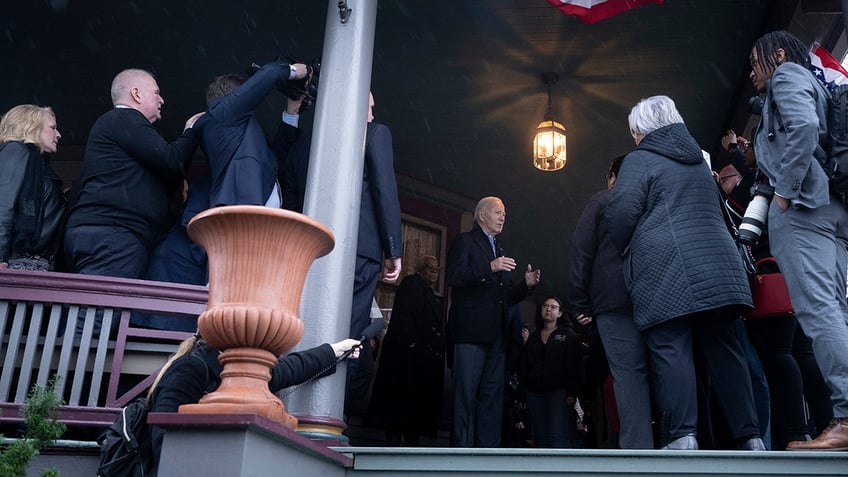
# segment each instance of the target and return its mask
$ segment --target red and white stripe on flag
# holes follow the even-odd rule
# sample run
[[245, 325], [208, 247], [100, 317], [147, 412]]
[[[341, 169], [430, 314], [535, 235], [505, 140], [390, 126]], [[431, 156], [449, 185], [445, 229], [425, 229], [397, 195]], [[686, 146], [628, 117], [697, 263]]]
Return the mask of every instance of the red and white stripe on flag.
[[648, 3], [656, 3], [661, 4], [664, 0], [546, 0], [551, 4], [567, 15], [577, 16], [584, 23], [589, 24], [597, 22]]
[[811, 63], [810, 68], [818, 79], [828, 88], [832, 90], [836, 86], [844, 84], [848, 84], [848, 71], [823, 47], [816, 43], [813, 46], [810, 52]]

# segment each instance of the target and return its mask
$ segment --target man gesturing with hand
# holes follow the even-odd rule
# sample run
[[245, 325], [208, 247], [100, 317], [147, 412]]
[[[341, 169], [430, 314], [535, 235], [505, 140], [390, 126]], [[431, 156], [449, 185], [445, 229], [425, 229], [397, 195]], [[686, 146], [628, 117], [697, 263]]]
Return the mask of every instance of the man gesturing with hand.
[[485, 197], [478, 202], [474, 212], [475, 223], [471, 231], [460, 234], [451, 246], [447, 262], [447, 280], [451, 288], [451, 306], [448, 323], [450, 340], [453, 345], [454, 408], [453, 443], [454, 447], [499, 447], [501, 442], [501, 429], [506, 353], [509, 343], [507, 309], [530, 295], [540, 280], [540, 270], [535, 270], [528, 264], [522, 281], [512, 284], [512, 272], [517, 266], [515, 259], [505, 256], [495, 238], [503, 229], [505, 218], [505, 206], [498, 197]]

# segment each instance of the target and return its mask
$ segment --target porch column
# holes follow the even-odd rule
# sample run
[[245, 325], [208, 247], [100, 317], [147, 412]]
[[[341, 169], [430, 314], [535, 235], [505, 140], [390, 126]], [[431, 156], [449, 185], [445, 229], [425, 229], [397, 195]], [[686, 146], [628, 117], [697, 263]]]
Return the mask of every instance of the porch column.
[[[304, 206], [304, 213], [328, 226], [336, 237], [335, 248], [330, 254], [316, 261], [309, 271], [301, 303], [300, 316], [304, 323], [304, 335], [296, 349], [305, 349], [327, 342], [334, 342], [348, 337], [357, 242], [365, 135], [369, 97], [375, 29], [377, 0], [329, 0], [319, 85]], [[342, 434], [346, 365], [342, 364], [335, 375], [307, 385], [286, 398], [286, 408], [299, 419], [298, 432], [314, 439], [347, 441]]]

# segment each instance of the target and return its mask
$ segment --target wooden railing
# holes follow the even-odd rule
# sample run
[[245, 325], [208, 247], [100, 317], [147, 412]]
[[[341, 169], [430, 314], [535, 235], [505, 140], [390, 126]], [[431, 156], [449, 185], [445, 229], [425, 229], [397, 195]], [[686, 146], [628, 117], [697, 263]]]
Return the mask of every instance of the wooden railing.
[[193, 327], [197, 317], [206, 307], [208, 293], [205, 287], [139, 280], [57, 273], [0, 270], [0, 366], [0, 423], [21, 422], [20, 408], [34, 383], [45, 387], [54, 376], [61, 378], [57, 387], [66, 404], [60, 408], [60, 420], [68, 425], [101, 426], [109, 424], [124, 405], [145, 392], [168, 357], [190, 333], [147, 329], [134, 326], [129, 322], [134, 311], [170, 316], [174, 320], [191, 320], [187, 324]]

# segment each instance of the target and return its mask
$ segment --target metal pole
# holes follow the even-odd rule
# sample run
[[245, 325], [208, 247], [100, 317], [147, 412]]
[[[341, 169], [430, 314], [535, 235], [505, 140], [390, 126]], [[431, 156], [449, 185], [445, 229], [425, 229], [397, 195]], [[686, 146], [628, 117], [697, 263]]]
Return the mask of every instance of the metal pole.
[[[304, 323], [304, 335], [297, 349], [305, 349], [327, 342], [334, 342], [348, 337], [358, 231], [358, 224], [363, 168], [364, 145], [372, 66], [377, 0], [329, 0], [319, 85], [303, 213], [327, 225], [335, 235], [335, 248], [331, 253], [315, 262], [308, 275], [301, 303], [300, 316]], [[305, 386], [287, 399], [287, 410], [299, 418], [299, 432], [312, 438], [346, 440], [342, 435], [346, 364], [342, 364], [335, 375]]]

